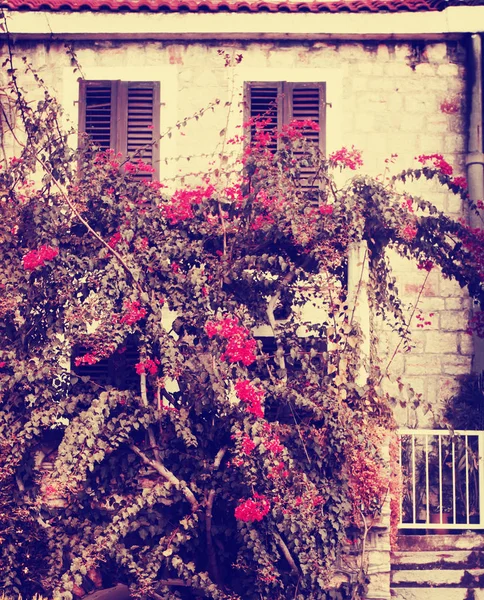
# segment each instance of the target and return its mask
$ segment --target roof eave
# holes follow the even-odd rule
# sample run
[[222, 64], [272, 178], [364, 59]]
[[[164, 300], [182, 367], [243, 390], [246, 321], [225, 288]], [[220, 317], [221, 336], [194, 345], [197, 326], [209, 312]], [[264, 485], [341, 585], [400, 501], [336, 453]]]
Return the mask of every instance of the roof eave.
[[465, 34], [482, 32], [484, 28], [484, 6], [452, 6], [440, 12], [377, 13], [370, 16], [360, 13], [274, 13], [268, 18], [267, 14], [257, 13], [127, 13], [80, 12], [9, 11], [9, 31], [15, 38], [106, 39], [181, 40], [316, 40], [419, 39], [439, 39], [458, 38]]

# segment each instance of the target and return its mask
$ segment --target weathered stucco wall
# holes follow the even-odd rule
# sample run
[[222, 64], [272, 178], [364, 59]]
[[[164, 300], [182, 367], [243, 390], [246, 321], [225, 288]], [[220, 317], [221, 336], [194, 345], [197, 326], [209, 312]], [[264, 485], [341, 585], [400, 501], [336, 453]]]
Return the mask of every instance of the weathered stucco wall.
[[[225, 128], [229, 137], [238, 132], [243, 119], [243, 81], [325, 81], [327, 85], [327, 151], [353, 145], [362, 150], [366, 170], [376, 174], [385, 172], [385, 158], [397, 152], [395, 169], [412, 165], [417, 154], [442, 153], [453, 166], [456, 175], [463, 175], [465, 140], [465, 50], [456, 42], [443, 43], [317, 42], [234, 43], [230, 45], [193, 43], [99, 41], [76, 42], [74, 47], [86, 79], [160, 80], [161, 86], [161, 131], [174, 127], [173, 136], [163, 138], [161, 177], [177, 179], [181, 173], [203, 172], [218, 159], [224, 137], [219, 134]], [[470, 304], [457, 285], [441, 278], [435, 269], [430, 274], [418, 307], [430, 325], [414, 329], [415, 348], [409, 353], [397, 353], [391, 369], [433, 405], [455, 386], [455, 376], [470, 371], [472, 339], [465, 332]], [[15, 50], [19, 58], [25, 55], [65, 106], [67, 121], [77, 126], [78, 72], [73, 71], [63, 43], [22, 42]], [[409, 305], [415, 302], [426, 273], [403, 260], [394, 259], [395, 273], [405, 300]], [[428, 185], [422, 192], [439, 207], [456, 217], [461, 216], [461, 201]], [[384, 329], [380, 334], [382, 351], [390, 358], [399, 340]], [[174, 125], [215, 101], [219, 99], [221, 104], [198, 120], [192, 119], [179, 129]], [[242, 62], [235, 68], [226, 67], [220, 49], [232, 55], [243, 54]], [[22, 85], [38, 97], [41, 93], [32, 78], [21, 75]], [[401, 420], [415, 422], [415, 415], [399, 411]], [[426, 417], [420, 416], [419, 424], [424, 425]]]

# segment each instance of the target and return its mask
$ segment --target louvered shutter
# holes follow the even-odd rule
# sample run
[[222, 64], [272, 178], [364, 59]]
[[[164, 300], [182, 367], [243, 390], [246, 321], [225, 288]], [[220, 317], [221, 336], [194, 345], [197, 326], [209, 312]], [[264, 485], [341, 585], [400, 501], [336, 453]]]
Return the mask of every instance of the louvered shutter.
[[[158, 117], [159, 111], [155, 109], [160, 106], [159, 93], [159, 85], [151, 82], [128, 83], [125, 90], [126, 98], [126, 145], [121, 151], [132, 159], [141, 159], [155, 168], [155, 176], [158, 170], [157, 141], [159, 137], [159, 121]], [[153, 178], [146, 174], [140, 173], [136, 178]]]
[[155, 174], [140, 173], [134, 177], [142, 179], [152, 179], [159, 175], [159, 162], [158, 141], [160, 133], [159, 112], [160, 101], [159, 86], [158, 82], [86, 81], [80, 81], [79, 124], [80, 131], [88, 135], [96, 146], [103, 150], [111, 148], [122, 153], [124, 157], [134, 160], [141, 159], [155, 168]]
[[[282, 83], [249, 83], [246, 88], [246, 97], [248, 104], [247, 116], [252, 119], [265, 120], [270, 119], [271, 122], [264, 127], [263, 131], [271, 132], [280, 131], [282, 126], [282, 108], [283, 104]], [[274, 152], [277, 148], [277, 142], [275, 139], [268, 147]], [[255, 125], [252, 125], [250, 134], [252, 139], [256, 130]]]
[[[325, 83], [286, 83], [284, 86], [284, 93], [286, 100], [286, 107], [285, 122], [288, 123], [294, 120], [310, 120], [319, 124], [319, 131], [315, 131], [307, 128], [303, 129], [303, 134], [306, 140], [315, 146], [319, 148], [324, 156], [325, 150]], [[301, 183], [303, 188], [309, 189], [315, 174], [315, 168], [311, 167], [301, 168], [302, 175], [302, 179]]]
[[324, 117], [325, 111], [325, 83], [285, 83], [286, 94], [289, 99], [288, 112], [285, 122], [290, 122], [293, 120], [310, 120], [319, 124], [320, 132], [307, 129], [303, 130], [305, 138], [316, 145], [324, 154], [324, 139], [325, 121]]
[[84, 355], [88, 350], [79, 346], [75, 351], [72, 358], [73, 370], [76, 375], [80, 377], [89, 377], [91, 382], [104, 387], [108, 385], [120, 390], [136, 390], [139, 386], [139, 377], [136, 372], [136, 364], [140, 361], [138, 346], [135, 339], [129, 338], [125, 343], [125, 349], [121, 352], [116, 352], [111, 356], [92, 365], [83, 365], [75, 366], [75, 358]]
[[115, 121], [114, 123], [115, 115], [113, 108], [113, 102], [116, 93], [115, 88], [115, 82], [107, 81], [88, 81], [80, 80], [80, 87], [79, 116], [79, 131], [89, 136], [95, 146], [99, 147], [102, 151], [111, 148], [115, 148], [116, 142]]

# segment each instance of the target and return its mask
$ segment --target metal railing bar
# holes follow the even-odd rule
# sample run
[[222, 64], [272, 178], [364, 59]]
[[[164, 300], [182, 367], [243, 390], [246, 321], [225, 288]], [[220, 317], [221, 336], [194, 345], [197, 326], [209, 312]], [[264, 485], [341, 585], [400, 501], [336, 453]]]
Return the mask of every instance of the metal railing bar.
[[429, 460], [428, 439], [428, 435], [425, 435], [425, 442], [426, 464], [426, 522], [429, 523], [430, 521], [430, 503], [429, 505], [430, 497], [430, 493], [429, 470]]
[[440, 523], [442, 523], [443, 501], [443, 488], [442, 465], [442, 438], [440, 435], [438, 439], [439, 441], [439, 493]]
[[456, 469], [455, 446], [455, 441], [453, 437], [452, 442], [452, 494], [453, 516], [453, 520], [456, 524], [456, 506], [457, 502], [456, 491]]
[[413, 517], [413, 521], [416, 522], [416, 468], [415, 445], [415, 435], [412, 438], [412, 493]]
[[469, 496], [469, 468], [468, 445], [468, 436], [466, 433], [465, 438], [465, 463], [466, 485], [466, 523], [468, 524], [470, 523]]
[[479, 470], [478, 477], [479, 487], [478, 491], [479, 497], [479, 523], [482, 527], [483, 523], [484, 511], [484, 463], [483, 432], [478, 432], [478, 466]]

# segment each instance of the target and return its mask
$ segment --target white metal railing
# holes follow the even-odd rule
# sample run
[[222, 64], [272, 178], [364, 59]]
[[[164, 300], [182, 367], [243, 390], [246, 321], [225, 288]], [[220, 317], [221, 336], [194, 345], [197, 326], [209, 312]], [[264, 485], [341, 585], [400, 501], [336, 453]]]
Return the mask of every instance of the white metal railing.
[[484, 529], [484, 431], [456, 431], [429, 429], [400, 429], [398, 433], [400, 440], [400, 457], [402, 472], [402, 495], [400, 529]]

